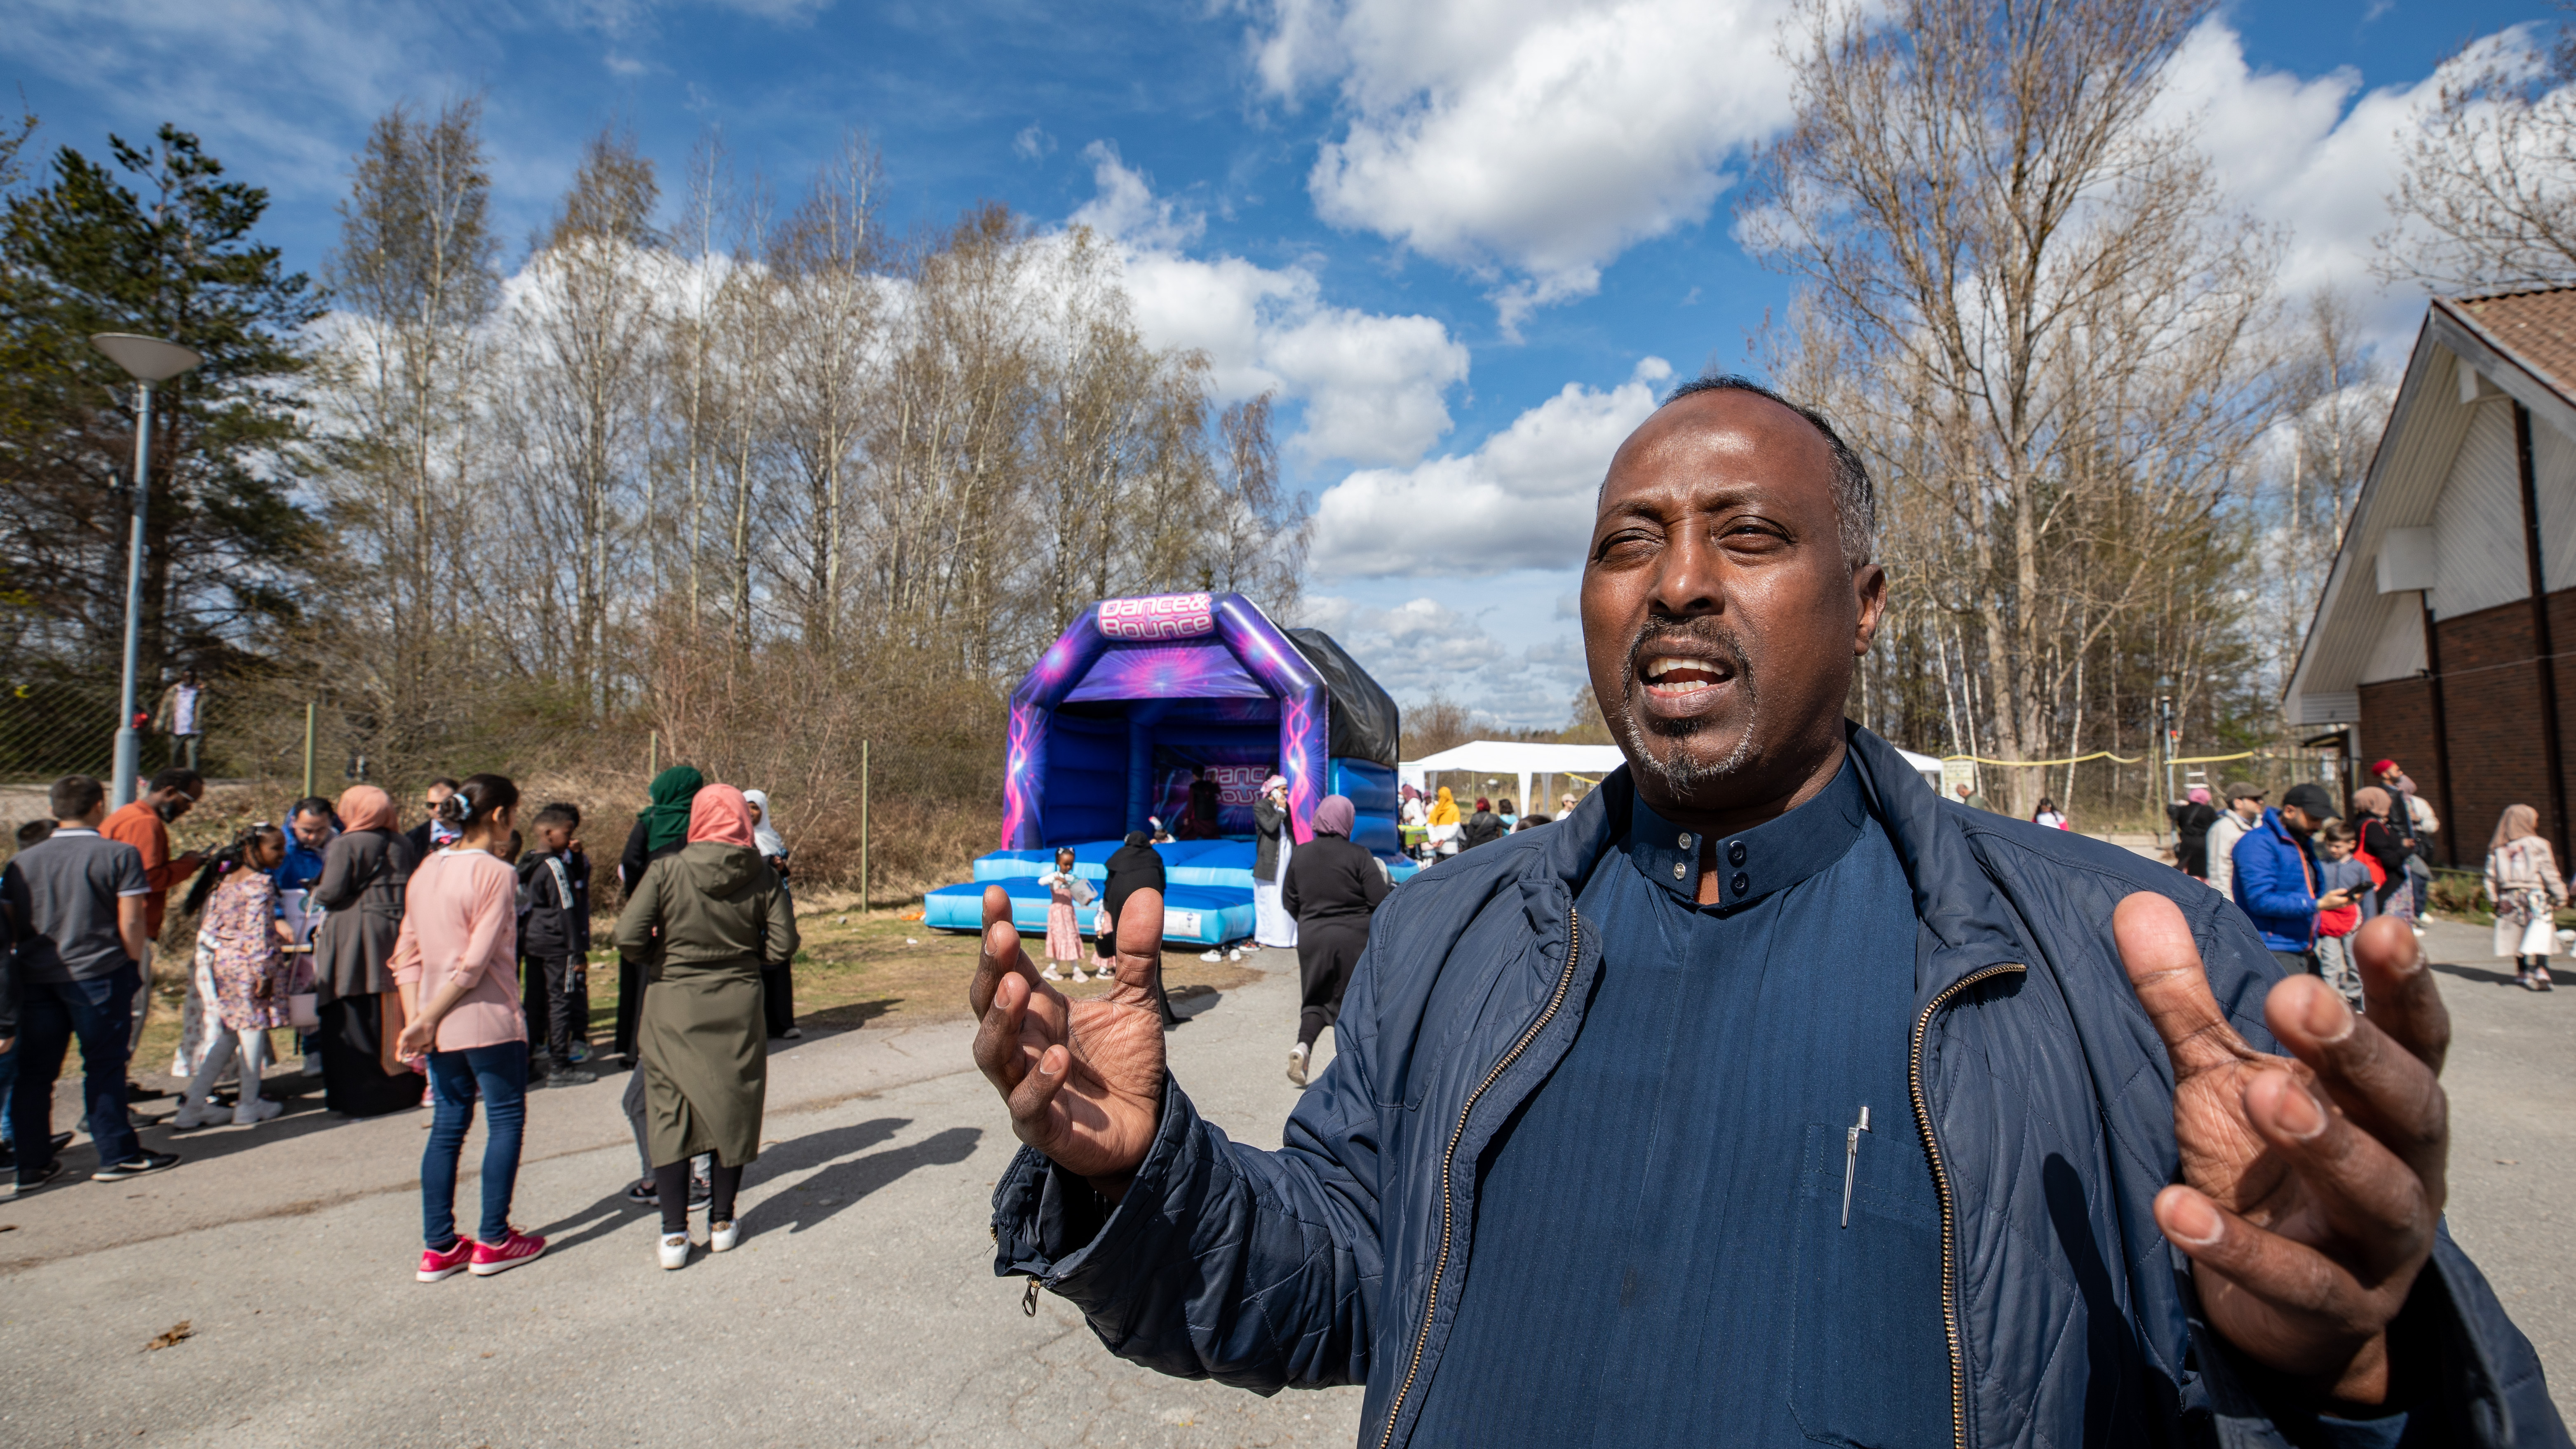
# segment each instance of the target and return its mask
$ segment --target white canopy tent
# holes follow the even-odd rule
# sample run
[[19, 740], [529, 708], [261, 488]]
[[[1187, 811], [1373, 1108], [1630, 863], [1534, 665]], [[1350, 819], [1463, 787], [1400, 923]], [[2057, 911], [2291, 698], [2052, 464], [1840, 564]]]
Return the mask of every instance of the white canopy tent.
[[1550, 744], [1482, 740], [1469, 742], [1413, 761], [1398, 762], [1399, 781], [1422, 789], [1429, 773], [1459, 771], [1491, 778], [1512, 778], [1516, 792], [1511, 797], [1523, 812], [1552, 813], [1552, 803], [1544, 810], [1530, 799], [1532, 777], [1576, 776], [1593, 783], [1625, 763], [1617, 746]]
[[[1625, 763], [1617, 746], [1528, 743], [1479, 739], [1416, 760], [1398, 762], [1399, 781], [1422, 789], [1429, 773], [1459, 770], [1490, 778], [1512, 777], [1517, 792], [1511, 797], [1525, 814], [1540, 807], [1529, 795], [1532, 777], [1575, 776], [1593, 783]], [[1942, 763], [1938, 758], [1902, 749], [1898, 751], [1936, 793], [1941, 789]]]

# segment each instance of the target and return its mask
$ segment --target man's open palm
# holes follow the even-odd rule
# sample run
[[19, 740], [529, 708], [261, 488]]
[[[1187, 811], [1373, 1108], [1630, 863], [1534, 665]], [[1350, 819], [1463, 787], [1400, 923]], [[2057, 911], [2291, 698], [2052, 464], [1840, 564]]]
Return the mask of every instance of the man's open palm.
[[2387, 1392], [2386, 1327], [2399, 1311], [2430, 1250], [2446, 1192], [2447, 1102], [2437, 1079], [2450, 1034], [2446, 1013], [2405, 922], [2380, 917], [2350, 939], [2364, 983], [2367, 1019], [2354, 1015], [2334, 990], [2315, 976], [2290, 976], [2271, 988], [2265, 1020], [2291, 1057], [2256, 1052], [2228, 1023], [2212, 996], [2199, 954], [2180, 911], [2163, 896], [2141, 893], [2125, 899], [2114, 913], [2114, 934], [2134, 989], [2164, 1042], [2175, 1076], [2174, 1118], [2182, 1181], [2161, 1191], [2153, 1207], [2161, 1230], [2195, 1262], [2194, 1280], [2208, 1321], [2238, 1349], [2336, 1399], [2377, 1404]]
[[1072, 1000], [1042, 978], [1021, 946], [1006, 892], [998, 884], [984, 892], [982, 952], [970, 990], [970, 1006], [982, 1022], [973, 1045], [977, 1064], [1006, 1100], [1018, 1138], [1114, 1198], [1144, 1157], [1157, 1127], [1165, 1072], [1163, 1029], [1150, 984], [1162, 943], [1162, 893], [1145, 888], [1127, 897], [1116, 923], [1115, 983], [1102, 997]]

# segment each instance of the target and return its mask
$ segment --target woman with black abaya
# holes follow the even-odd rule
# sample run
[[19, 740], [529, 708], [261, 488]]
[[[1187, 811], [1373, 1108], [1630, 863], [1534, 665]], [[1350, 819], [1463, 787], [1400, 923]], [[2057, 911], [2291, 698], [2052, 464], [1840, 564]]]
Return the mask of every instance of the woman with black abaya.
[[325, 849], [322, 873], [309, 898], [310, 906], [325, 913], [314, 938], [313, 965], [320, 1023], [317, 1033], [328, 1110], [352, 1117], [370, 1117], [419, 1105], [426, 1079], [392, 1057], [390, 1050], [403, 1025], [399, 991], [390, 966], [405, 909], [407, 884], [418, 863], [409, 841], [396, 831], [391, 799], [379, 788], [359, 784], [343, 793], [335, 809], [345, 829]]
[[[1101, 963], [1099, 970], [1104, 977], [1113, 977], [1117, 938], [1116, 921], [1129, 896], [1141, 888], [1165, 893], [1164, 862], [1145, 831], [1130, 831], [1125, 837], [1125, 843], [1106, 862], [1106, 881], [1097, 927], [1095, 948]], [[1177, 1026], [1181, 1020], [1171, 1007], [1162, 983], [1161, 954], [1158, 942], [1149, 986], [1165, 1027]]]
[[1371, 915], [1390, 891], [1389, 877], [1375, 858], [1348, 838], [1355, 821], [1355, 805], [1346, 797], [1332, 794], [1319, 803], [1312, 822], [1315, 838], [1292, 855], [1283, 888], [1284, 905], [1297, 918], [1302, 997], [1299, 1037], [1290, 1054], [1288, 1077], [1296, 1085], [1305, 1086], [1313, 1047], [1324, 1028], [1336, 1022], [1356, 962], [1366, 944]]

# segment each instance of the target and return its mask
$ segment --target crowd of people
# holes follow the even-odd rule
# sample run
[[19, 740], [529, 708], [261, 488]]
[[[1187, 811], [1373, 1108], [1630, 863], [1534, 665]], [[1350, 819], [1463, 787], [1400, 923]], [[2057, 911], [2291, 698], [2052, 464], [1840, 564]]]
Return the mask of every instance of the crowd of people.
[[[1477, 796], [1468, 810], [1462, 810], [1448, 786], [1439, 786], [1431, 797], [1409, 783], [1400, 787], [1399, 830], [1405, 852], [1424, 864], [1455, 856], [1463, 850], [1496, 841], [1510, 834], [1549, 823], [1555, 817], [1545, 813], [1519, 814], [1512, 799]], [[1577, 797], [1569, 793], [1559, 799], [1558, 817], [1573, 808]]]
[[[2397, 761], [2383, 757], [2369, 768], [2375, 783], [2354, 789], [2340, 805], [2321, 783], [2293, 784], [2273, 806], [2265, 786], [2243, 779], [2226, 782], [2216, 800], [2201, 786], [2169, 810], [2176, 831], [2176, 865], [2239, 903], [2285, 969], [2319, 975], [2358, 1007], [2362, 987], [2349, 942], [2364, 922], [2385, 915], [2406, 921], [2419, 935], [2432, 881], [2433, 838], [2443, 829], [2438, 815]], [[2547, 965], [2560, 940], [2554, 913], [2567, 903], [2566, 885], [2533, 806], [2513, 803], [2502, 811], [2488, 843], [2482, 879], [2495, 916], [2494, 954], [2515, 959], [2517, 983], [2534, 992], [2553, 989]]]
[[[128, 1070], [151, 1011], [156, 951], [171, 890], [196, 931], [182, 981], [173, 1132], [268, 1122], [285, 1109], [270, 1093], [272, 1032], [290, 1032], [330, 1114], [346, 1120], [430, 1107], [422, 1169], [422, 1282], [503, 1272], [540, 1256], [546, 1243], [509, 1220], [531, 1086], [596, 1082], [590, 1039], [591, 874], [577, 806], [557, 801], [524, 813], [518, 785], [498, 773], [431, 782], [420, 823], [403, 831], [388, 793], [372, 784], [295, 802], [283, 822], [253, 822], [215, 851], [172, 856], [168, 829], [202, 800], [206, 784], [192, 767], [173, 764], [128, 805], [110, 813], [101, 781], [74, 774], [51, 785], [48, 819], [26, 824], [0, 882], [0, 1141], [20, 1195], [62, 1182], [71, 1134], [53, 1128], [55, 1086], [74, 1042], [81, 1051], [83, 1122], [98, 1149], [93, 1181], [116, 1182], [178, 1166], [181, 1154], [142, 1145]], [[704, 1206], [708, 1252], [734, 1247], [741, 1171], [758, 1155], [769, 1040], [795, 1036], [790, 965], [798, 949], [787, 850], [762, 792], [712, 782], [681, 765], [657, 774], [618, 863], [620, 988], [612, 1053], [629, 1072], [625, 1101], [643, 1170], [627, 1198], [660, 1211], [657, 1262], [679, 1269], [693, 1253], [687, 1215]], [[462, 1232], [453, 1214], [460, 1153], [478, 1103], [486, 1123], [478, 1217]]]

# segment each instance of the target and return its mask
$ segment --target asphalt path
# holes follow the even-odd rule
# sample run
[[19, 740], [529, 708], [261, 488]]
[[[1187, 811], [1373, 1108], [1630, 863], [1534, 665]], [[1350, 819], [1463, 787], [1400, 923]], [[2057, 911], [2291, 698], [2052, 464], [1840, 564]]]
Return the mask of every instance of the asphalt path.
[[[1357, 1389], [1252, 1394], [1148, 1373], [1109, 1357], [1071, 1308], [1048, 1294], [1024, 1317], [1020, 1282], [991, 1276], [988, 1193], [1013, 1147], [1004, 1115], [967, 1060], [965, 1024], [897, 1029], [873, 1027], [795, 1043], [774, 1057], [765, 1154], [748, 1176], [739, 1249], [665, 1273], [653, 1263], [654, 1218], [620, 1198], [638, 1170], [612, 1079], [534, 1094], [515, 1219], [553, 1240], [544, 1259], [505, 1276], [421, 1285], [410, 1278], [420, 1233], [415, 1177], [425, 1114], [332, 1124], [313, 1098], [271, 1124], [176, 1135], [182, 1167], [128, 1184], [71, 1183], [0, 1206], [0, 1411], [0, 1444], [664, 1445], [678, 1443], [1008, 1445], [1351, 1445], [1357, 1430]], [[2437, 924], [2430, 939], [2454, 1017], [2451, 1230], [2480, 1262], [2551, 1369], [2561, 1411], [2576, 1409], [2576, 1271], [2556, 1249], [2576, 1173], [2576, 1120], [2564, 1106], [2576, 1074], [2576, 988], [2541, 997], [2512, 988], [2479, 930]], [[1174, 1071], [1210, 1119], [1244, 1142], [1273, 1147], [1296, 1091], [1281, 1075], [1297, 1007], [1290, 953], [1268, 952], [1265, 975], [1234, 991], [1186, 1003], [1193, 1020], [1169, 1036]], [[470, 1225], [479, 1128], [459, 1197]]]

